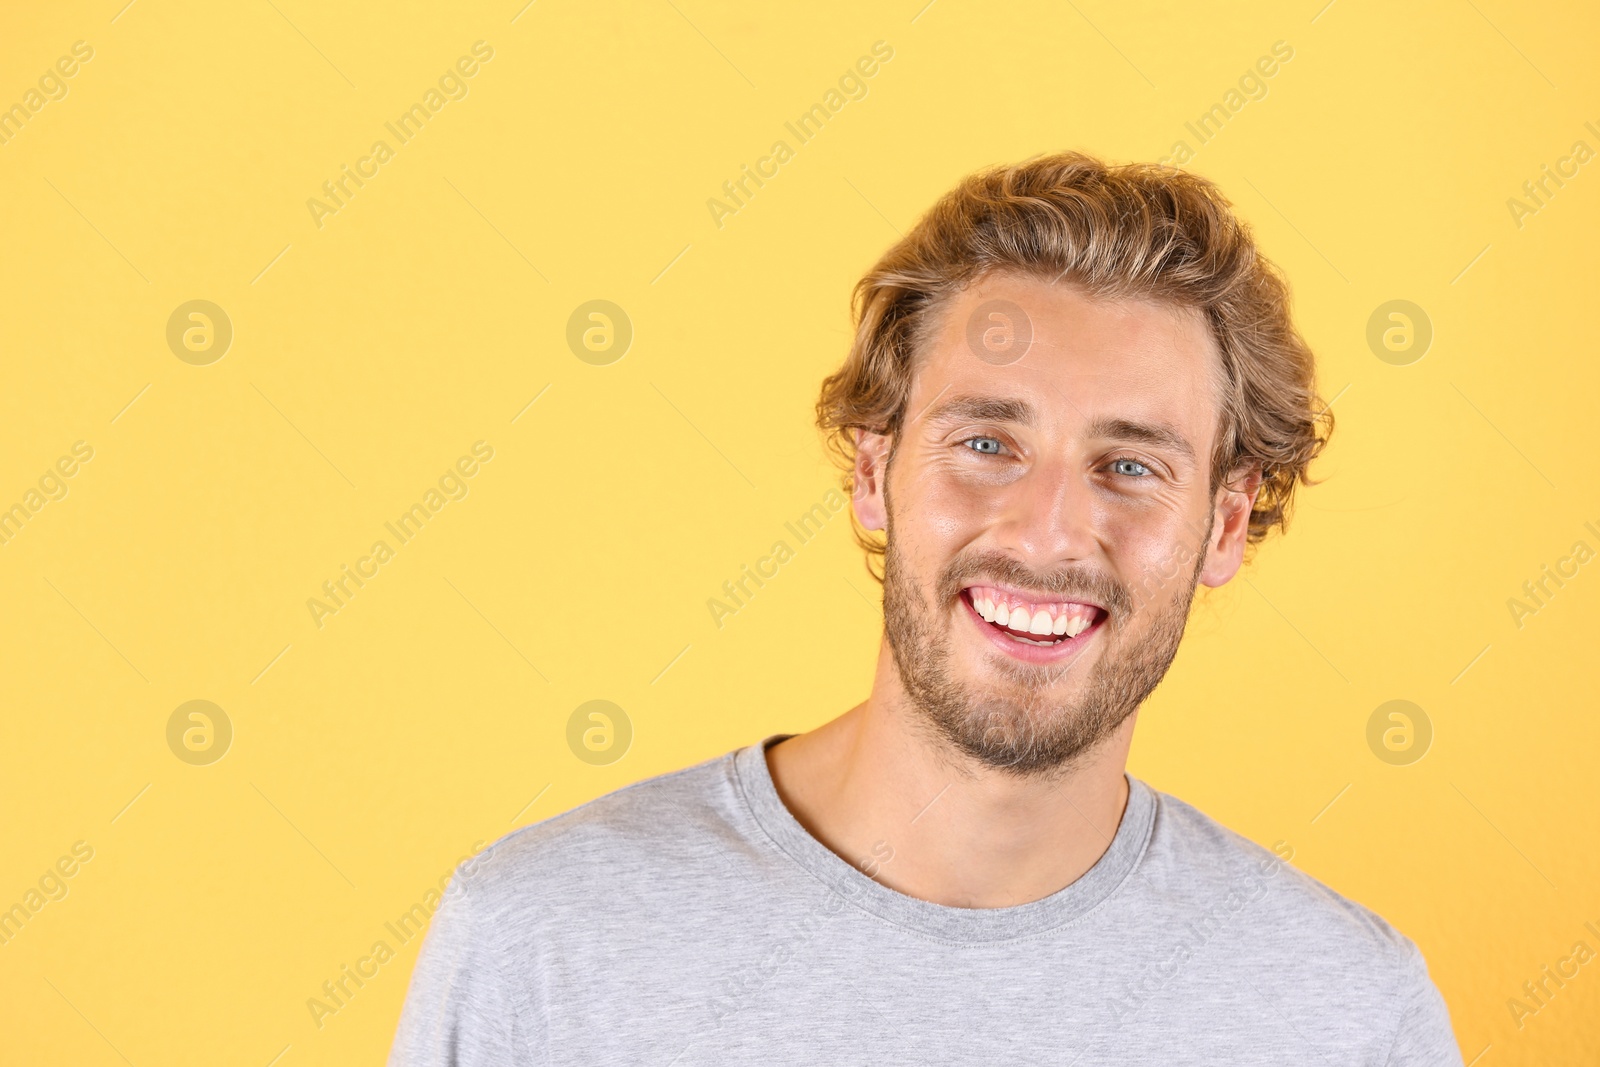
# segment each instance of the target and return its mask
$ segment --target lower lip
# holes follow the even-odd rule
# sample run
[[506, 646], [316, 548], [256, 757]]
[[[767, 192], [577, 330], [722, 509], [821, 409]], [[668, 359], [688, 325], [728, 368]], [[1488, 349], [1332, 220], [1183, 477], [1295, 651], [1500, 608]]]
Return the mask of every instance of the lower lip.
[[983, 619], [973, 606], [967, 594], [963, 592], [958, 598], [967, 615], [993, 646], [1016, 659], [1035, 664], [1059, 664], [1070, 660], [1079, 654], [1092, 636], [1098, 633], [1106, 617], [1102, 613], [1089, 628], [1073, 638], [1066, 638], [1051, 645], [1036, 645], [1017, 640]]

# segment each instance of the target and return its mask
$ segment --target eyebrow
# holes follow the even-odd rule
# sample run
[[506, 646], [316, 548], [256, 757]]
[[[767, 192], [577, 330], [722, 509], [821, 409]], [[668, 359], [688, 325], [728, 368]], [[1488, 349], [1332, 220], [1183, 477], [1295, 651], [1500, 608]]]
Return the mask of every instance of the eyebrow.
[[1168, 425], [1157, 423], [1144, 423], [1126, 419], [1102, 417], [1091, 422], [1088, 428], [1088, 436], [1142, 444], [1174, 452], [1191, 461], [1196, 460], [1196, 451], [1186, 437]]
[[1021, 399], [964, 395], [959, 395], [949, 399], [932, 410], [926, 417], [929, 422], [983, 421], [1012, 423], [1031, 427], [1035, 421], [1034, 408], [1027, 402]]
[[[968, 395], [958, 395], [943, 402], [929, 412], [925, 420], [931, 423], [969, 421], [1001, 422], [1032, 427], [1036, 421], [1036, 412], [1031, 404], [1022, 399]], [[1142, 422], [1124, 418], [1103, 416], [1091, 421], [1086, 432], [1089, 437], [1141, 444], [1174, 452], [1193, 462], [1197, 454], [1195, 448], [1183, 434], [1167, 424]]]

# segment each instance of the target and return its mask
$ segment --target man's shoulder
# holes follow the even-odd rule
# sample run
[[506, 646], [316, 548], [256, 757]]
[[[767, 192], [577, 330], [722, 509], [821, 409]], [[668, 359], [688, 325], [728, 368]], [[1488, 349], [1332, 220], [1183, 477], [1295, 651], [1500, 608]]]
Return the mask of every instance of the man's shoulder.
[[1206, 917], [1230, 926], [1236, 917], [1254, 940], [1271, 942], [1300, 958], [1371, 980], [1385, 974], [1402, 987], [1427, 972], [1416, 945], [1375, 911], [1345, 896], [1292, 864], [1293, 843], [1280, 840], [1273, 851], [1257, 844], [1179, 798], [1157, 791], [1156, 823], [1144, 869], [1152, 889], [1190, 902]]
[[602, 879], [614, 892], [632, 885], [648, 885], [652, 876], [670, 871], [682, 874], [697, 865], [714, 864], [738, 836], [738, 788], [732, 769], [735, 752], [728, 752], [685, 768], [649, 777], [586, 802], [561, 813], [506, 834], [457, 868], [454, 880], [483, 907], [491, 908], [538, 898], [554, 902], [583, 893]]

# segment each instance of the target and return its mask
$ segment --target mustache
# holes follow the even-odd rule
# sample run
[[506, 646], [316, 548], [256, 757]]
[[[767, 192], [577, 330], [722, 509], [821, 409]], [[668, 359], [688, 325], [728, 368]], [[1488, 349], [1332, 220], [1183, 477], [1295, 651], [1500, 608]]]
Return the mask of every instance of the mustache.
[[1041, 599], [1084, 599], [1102, 605], [1114, 617], [1122, 617], [1132, 609], [1132, 598], [1125, 585], [1108, 576], [1087, 566], [1075, 565], [1040, 573], [1017, 560], [999, 553], [976, 553], [953, 560], [941, 573], [938, 585], [941, 601], [953, 598], [967, 585], [980, 581], [987, 581], [1039, 594]]

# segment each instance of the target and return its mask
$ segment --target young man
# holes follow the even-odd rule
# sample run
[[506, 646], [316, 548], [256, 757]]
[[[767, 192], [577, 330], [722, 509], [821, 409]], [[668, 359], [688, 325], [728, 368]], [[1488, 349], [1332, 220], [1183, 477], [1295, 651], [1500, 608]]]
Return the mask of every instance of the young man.
[[1332, 428], [1314, 390], [1314, 360], [1289, 319], [1286, 287], [1211, 183], [1159, 166], [1112, 167], [1072, 152], [974, 175], [949, 194], [857, 285], [854, 347], [821, 391], [818, 420], [846, 465], [859, 537], [882, 557], [885, 635], [867, 700], [811, 733], [777, 736], [688, 769], [639, 783], [504, 838], [463, 868], [427, 934], [391, 1055], [391, 1065], [748, 1064], [1461, 1064], [1445, 1006], [1415, 945], [1380, 919], [1189, 807], [1124, 773], [1137, 710], [1174, 658], [1197, 583], [1219, 587], [1239, 571], [1246, 547], [1285, 521], [1292, 494]]

